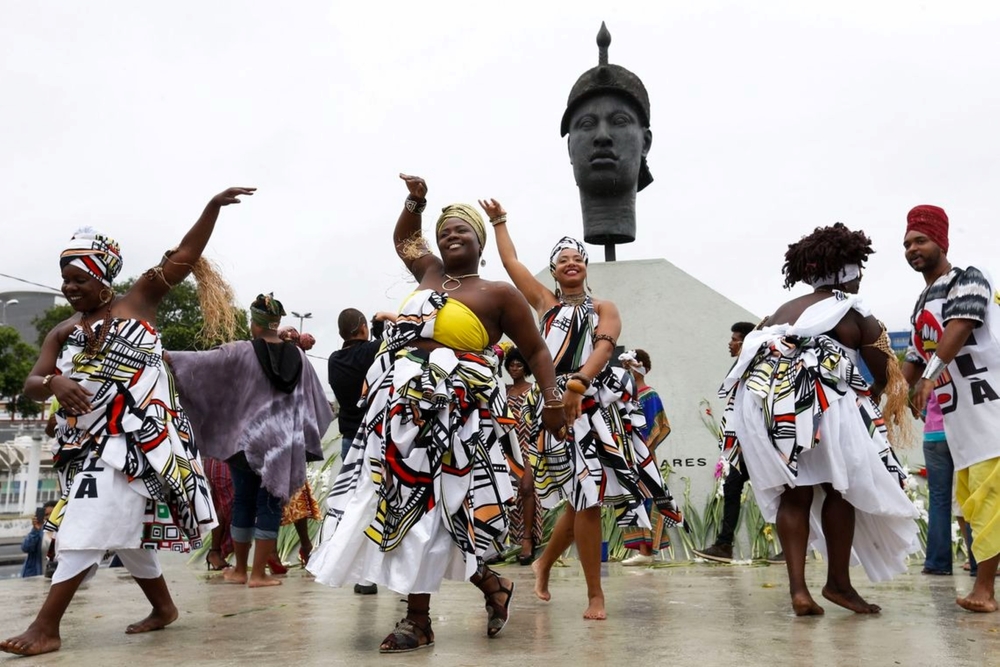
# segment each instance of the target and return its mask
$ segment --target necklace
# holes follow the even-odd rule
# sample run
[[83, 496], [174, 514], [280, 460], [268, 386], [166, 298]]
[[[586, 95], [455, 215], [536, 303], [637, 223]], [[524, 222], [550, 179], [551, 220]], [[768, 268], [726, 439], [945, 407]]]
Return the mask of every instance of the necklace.
[[[441, 287], [442, 291], [447, 291], [460, 288], [462, 284], [461, 280], [466, 278], [477, 277], [479, 276], [478, 272], [474, 272], [457, 276], [452, 276], [446, 273], [444, 274], [446, 279], [442, 282]], [[456, 283], [450, 287], [447, 286], [451, 283]]]
[[578, 306], [583, 305], [588, 297], [585, 291], [578, 294], [572, 294], [560, 293], [560, 301], [567, 305]]
[[100, 335], [99, 339], [86, 317], [81, 319], [81, 325], [85, 340], [84, 352], [90, 357], [94, 357], [103, 346], [104, 342], [107, 338], [110, 327], [111, 313], [111, 303], [109, 303], [106, 311], [100, 326]]

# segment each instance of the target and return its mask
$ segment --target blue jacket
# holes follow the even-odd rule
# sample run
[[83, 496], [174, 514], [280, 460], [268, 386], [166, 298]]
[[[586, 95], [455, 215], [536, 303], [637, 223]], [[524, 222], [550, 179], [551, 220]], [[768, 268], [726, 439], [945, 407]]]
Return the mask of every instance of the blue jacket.
[[24, 538], [21, 547], [22, 552], [28, 554], [22, 568], [21, 577], [41, 576], [44, 571], [43, 536], [43, 530], [39, 529], [32, 529], [30, 533]]

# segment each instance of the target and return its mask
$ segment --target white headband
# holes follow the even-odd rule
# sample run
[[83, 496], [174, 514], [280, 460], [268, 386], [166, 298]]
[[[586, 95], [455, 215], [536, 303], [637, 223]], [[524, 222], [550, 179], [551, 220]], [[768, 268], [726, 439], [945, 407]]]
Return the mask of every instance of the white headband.
[[636, 372], [642, 375], [646, 375], [647, 371], [645, 367], [637, 361], [635, 350], [630, 350], [621, 354], [618, 359], [625, 368]]
[[858, 278], [861, 276], [861, 267], [857, 264], [847, 264], [838, 272], [817, 278], [807, 284], [814, 288], [826, 286], [840, 285], [842, 286], [849, 282]]

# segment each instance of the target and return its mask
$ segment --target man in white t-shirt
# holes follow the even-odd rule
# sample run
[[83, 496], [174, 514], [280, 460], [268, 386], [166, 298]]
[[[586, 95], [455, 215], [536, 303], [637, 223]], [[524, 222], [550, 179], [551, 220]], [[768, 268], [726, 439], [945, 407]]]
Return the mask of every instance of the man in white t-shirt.
[[957, 499], [974, 535], [972, 550], [979, 563], [975, 585], [969, 594], [956, 602], [969, 611], [992, 612], [998, 609], [994, 593], [994, 579], [1000, 559], [1000, 374], [1000, 298], [988, 276], [975, 267], [953, 268], [948, 260], [948, 218], [943, 210], [936, 206], [920, 205], [909, 211], [904, 241], [905, 257], [912, 268], [922, 273], [927, 285], [917, 302], [912, 317], [912, 343], [923, 363], [923, 372], [915, 386], [914, 405], [922, 411], [932, 390], [941, 408], [948, 444], [957, 472]]

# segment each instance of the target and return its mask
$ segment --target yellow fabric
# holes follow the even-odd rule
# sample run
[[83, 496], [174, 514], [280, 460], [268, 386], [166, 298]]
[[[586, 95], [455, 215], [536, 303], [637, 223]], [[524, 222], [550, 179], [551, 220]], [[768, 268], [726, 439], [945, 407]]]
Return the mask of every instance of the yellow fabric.
[[973, 536], [972, 551], [978, 561], [982, 562], [1000, 554], [1000, 457], [974, 464], [968, 468], [957, 471], [956, 496], [964, 517], [971, 527]]
[[475, 208], [465, 204], [456, 203], [445, 207], [435, 226], [435, 234], [439, 234], [442, 227], [445, 221], [450, 218], [456, 218], [464, 221], [470, 225], [476, 234], [480, 244], [480, 253], [485, 246], [486, 242], [486, 235], [485, 224], [482, 217]]
[[477, 316], [464, 304], [450, 296], [448, 300], [437, 313], [434, 329], [434, 340], [455, 350], [482, 351], [489, 343], [488, 333]]

